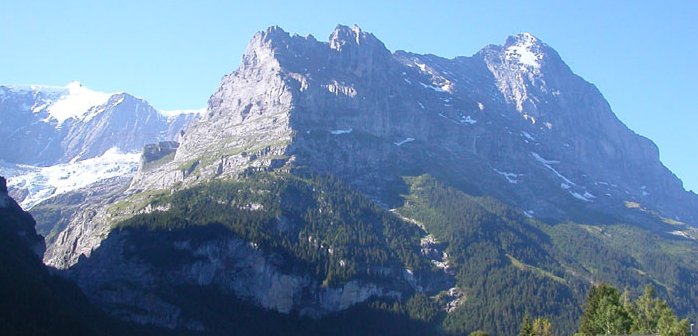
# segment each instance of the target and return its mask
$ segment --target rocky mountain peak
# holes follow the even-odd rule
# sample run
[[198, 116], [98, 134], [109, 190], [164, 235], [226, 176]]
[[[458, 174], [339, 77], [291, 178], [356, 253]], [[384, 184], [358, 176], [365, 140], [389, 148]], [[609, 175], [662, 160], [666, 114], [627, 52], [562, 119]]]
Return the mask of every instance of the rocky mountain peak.
[[342, 25], [338, 25], [330, 35], [329, 40], [330, 48], [335, 50], [340, 51], [347, 46], [356, 46], [369, 43], [381, 42], [372, 34], [364, 31], [357, 25], [351, 27]]
[[518, 63], [522, 66], [536, 69], [540, 69], [545, 56], [545, 45], [536, 37], [529, 33], [523, 33], [511, 36], [507, 40], [504, 46], [504, 53], [506, 61]]

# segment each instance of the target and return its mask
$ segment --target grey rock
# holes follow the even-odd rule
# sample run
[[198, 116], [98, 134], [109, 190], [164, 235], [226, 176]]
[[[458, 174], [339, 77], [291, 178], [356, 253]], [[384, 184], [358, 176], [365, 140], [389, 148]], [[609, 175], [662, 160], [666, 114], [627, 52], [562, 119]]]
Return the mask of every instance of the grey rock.
[[282, 272], [274, 262], [275, 258], [265, 254], [250, 243], [232, 236], [223, 236], [202, 242], [178, 239], [166, 242], [172, 249], [176, 249], [181, 258], [171, 265], [158, 266], [140, 258], [129, 245], [129, 237], [135, 234], [127, 230], [110, 232], [109, 236], [89, 258], [85, 258], [69, 271], [69, 276], [76, 280], [90, 298], [112, 314], [143, 324], [148, 323], [171, 328], [180, 327], [187, 328], [195, 322], [181, 316], [181, 310], [156, 293], [162, 292], [163, 280], [169, 287], [188, 286], [214, 286], [225, 294], [233, 294], [256, 305], [284, 313], [296, 312], [302, 315], [315, 317], [346, 309], [355, 304], [374, 297], [385, 297], [400, 298], [402, 292], [377, 284], [353, 280], [339, 286], [323, 286], [320, 282], [307, 275]]

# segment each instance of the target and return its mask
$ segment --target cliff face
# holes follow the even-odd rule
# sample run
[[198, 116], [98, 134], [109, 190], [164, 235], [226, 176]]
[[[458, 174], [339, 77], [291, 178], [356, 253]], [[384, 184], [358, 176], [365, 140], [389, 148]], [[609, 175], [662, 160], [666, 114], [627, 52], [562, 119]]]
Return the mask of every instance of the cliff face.
[[[326, 286], [306, 274], [281, 271], [288, 265], [279, 264], [279, 257], [264, 252], [251, 243], [229, 235], [223, 230], [202, 242], [181, 235], [177, 238], [159, 233], [148, 233], [127, 230], [112, 233], [91, 256], [71, 270], [75, 280], [80, 283], [86, 294], [100, 306], [107, 307], [110, 313], [144, 324], [153, 324], [172, 328], [203, 329], [200, 321], [182, 314], [182, 306], [170, 302], [167, 293], [176, 293], [178, 288], [197, 287], [213, 287], [223, 295], [232, 295], [261, 307], [283, 313], [293, 312], [305, 316], [319, 317], [331, 312], [338, 312], [373, 297], [384, 297], [399, 298], [403, 296], [404, 280], [399, 276], [392, 283], [379, 284], [358, 280], [353, 280], [337, 286]], [[165, 243], [152, 243], [177, 254], [177, 260], [173, 262], [154, 261], [150, 258], [144, 259], [133, 244], [142, 240], [164, 238]]]
[[[398, 51], [392, 55], [376, 37], [357, 28], [340, 26], [331, 34], [329, 42], [319, 42], [312, 37], [291, 36], [276, 26], [252, 38], [239, 69], [224, 78], [218, 91], [210, 98], [207, 116], [188, 130], [172, 163], [135, 178], [133, 189], [163, 188], [181, 182], [188, 184], [218, 176], [233, 176], [247, 170], [300, 167], [341, 176], [381, 202], [387, 202], [385, 191], [405, 173], [420, 172], [447, 175], [481, 193], [498, 196], [542, 218], [565, 218], [570, 202], [602, 212], [618, 212], [626, 201], [637, 202], [676, 220], [696, 222], [697, 197], [683, 189], [680, 180], [661, 164], [655, 144], [631, 131], [617, 119], [599, 91], [570, 70], [554, 50], [530, 34], [511, 36], [503, 46], [487, 46], [475, 55], [448, 60], [431, 55], [419, 55]], [[193, 175], [179, 168], [191, 161], [199, 164]]]

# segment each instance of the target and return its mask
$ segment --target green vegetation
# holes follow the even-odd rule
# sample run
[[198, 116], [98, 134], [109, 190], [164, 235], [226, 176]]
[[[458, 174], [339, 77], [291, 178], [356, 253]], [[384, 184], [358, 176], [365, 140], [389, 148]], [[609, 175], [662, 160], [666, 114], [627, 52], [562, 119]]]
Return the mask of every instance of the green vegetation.
[[[215, 181], [171, 194], [152, 198], [149, 205], [169, 209], [135, 216], [118, 224], [120, 230], [143, 228], [152, 231], [175, 231], [195, 227], [224, 227], [232, 234], [251, 242], [263, 250], [284, 257], [281, 267], [298, 268], [314, 275], [326, 285], [332, 285], [356, 278], [364, 278], [376, 281], [391, 281], [406, 267], [418, 274], [431, 271], [432, 265], [419, 256], [419, 240], [423, 233], [420, 229], [377, 207], [367, 198], [343, 185], [339, 180], [323, 176], [311, 175], [300, 176], [280, 174], [258, 174], [253, 178], [237, 181]], [[139, 248], [149, 250], [139, 254], [151, 257], [153, 264], [165, 264], [169, 253], [177, 253], [160, 239], [138, 244]], [[161, 260], [153, 260], [157, 256], [162, 256]]]
[[421, 222], [426, 230], [448, 246], [446, 250], [451, 264], [456, 271], [457, 284], [465, 293], [466, 301], [443, 320], [442, 327], [447, 333], [461, 334], [481, 329], [493, 334], [516, 334], [526, 311], [535, 316], [547, 316], [553, 334], [570, 334], [576, 329], [584, 297], [591, 282], [607, 282], [629, 289], [631, 294], [638, 295], [646, 284], [653, 284], [658, 287], [658, 294], [666, 299], [680, 315], [690, 315], [698, 311], [698, 303], [689, 301], [698, 291], [698, 267], [695, 263], [698, 247], [694, 242], [641, 227], [621, 224], [592, 225], [575, 223], [546, 224], [524, 217], [520, 211], [489, 197], [480, 197], [469, 195], [456, 188], [443, 184], [430, 175], [405, 178], [409, 187], [403, 208], [397, 209], [402, 216]]
[[462, 334], [481, 329], [493, 334], [515, 334], [525, 311], [538, 315], [547, 314], [555, 317], [557, 332], [571, 331], [575, 327], [582, 298], [579, 294], [585, 288], [584, 283], [574, 278], [567, 279], [564, 268], [557, 263], [554, 257], [555, 250], [542, 224], [530, 221], [518, 211], [492, 198], [471, 196], [441, 183], [432, 177], [424, 176], [405, 178], [410, 187], [409, 194], [405, 196], [405, 205], [398, 211], [403, 215], [423, 223], [427, 231], [446, 244], [450, 262], [456, 270], [457, 285], [465, 291], [467, 298], [461, 306], [446, 316], [441, 326], [446, 333]]
[[530, 320], [529, 316], [526, 314], [522, 323], [520, 327], [518, 335], [521, 336], [552, 336], [553, 334], [551, 322], [547, 318], [543, 317], [539, 317], [533, 320]]
[[[185, 289], [188, 294], [168, 299], [174, 302], [180, 300], [190, 316], [211, 318], [205, 325], [234, 327], [233, 322], [245, 324], [245, 319], [266, 322], [260, 330], [272, 333], [327, 334], [335, 322], [347, 329], [336, 334], [350, 334], [357, 317], [374, 324], [363, 329], [363, 334], [390, 334], [390, 323], [399, 323], [403, 334], [429, 334], [466, 335], [477, 332], [508, 336], [526, 331], [530, 335], [571, 334], [578, 329], [583, 303], [591, 283], [610, 283], [629, 290], [626, 296], [611, 295], [609, 290], [602, 291], [604, 314], [615, 317], [607, 321], [608, 330], [633, 330], [638, 314], [652, 315], [638, 308], [629, 309], [624, 297], [639, 296], [645, 285], [652, 284], [661, 298], [682, 317], [698, 311], [697, 302], [691, 301], [698, 289], [698, 268], [695, 264], [698, 247], [694, 242], [645, 227], [611, 223], [607, 220], [587, 223], [544, 223], [525, 217], [521, 211], [490, 197], [474, 196], [427, 175], [405, 178], [407, 188], [399, 188], [404, 204], [392, 213], [376, 206], [372, 201], [333, 177], [310, 174], [291, 174], [278, 172], [256, 173], [236, 181], [215, 180], [179, 191], [162, 191], [133, 195], [112, 206], [108, 214], [119, 220], [146, 208], [152, 210], [116, 223], [114, 230], [129, 230], [134, 253], [156, 268], [174, 267], [183, 258], [191, 257], [173, 247], [171, 242], [186, 239], [193, 246], [226, 235], [243, 238], [274, 258], [274, 263], [284, 272], [307, 273], [326, 286], [339, 285], [351, 279], [361, 279], [398, 286], [406, 294], [401, 301], [375, 300], [317, 321], [265, 311], [242, 301], [217, 302], [217, 309], [193, 305], [198, 300], [214, 301], [214, 288]], [[464, 294], [459, 306], [447, 314], [443, 309], [447, 302], [445, 293], [414, 294], [397, 275], [405, 268], [411, 269], [419, 280], [435, 275], [435, 267], [419, 254], [419, 241], [427, 232], [433, 235], [444, 247], [457, 284]], [[680, 329], [683, 322], [664, 317], [662, 325]], [[540, 317], [528, 321], [524, 329], [525, 313]], [[247, 323], [242, 334], [256, 334]], [[179, 287], [171, 293], [185, 293]]]
[[182, 163], [178, 166], [178, 170], [182, 171], [185, 175], [188, 175], [192, 173], [196, 168], [199, 165], [200, 161], [199, 159], [192, 159]]
[[590, 335], [633, 334], [644, 335], [657, 334], [665, 336], [689, 336], [689, 323], [687, 319], [678, 320], [674, 313], [664, 301], [656, 298], [653, 286], [646, 286], [643, 294], [634, 302], [630, 302], [628, 293], [621, 295], [618, 289], [608, 285], [604, 284], [591, 288], [584, 307], [584, 313], [580, 321], [578, 335]]

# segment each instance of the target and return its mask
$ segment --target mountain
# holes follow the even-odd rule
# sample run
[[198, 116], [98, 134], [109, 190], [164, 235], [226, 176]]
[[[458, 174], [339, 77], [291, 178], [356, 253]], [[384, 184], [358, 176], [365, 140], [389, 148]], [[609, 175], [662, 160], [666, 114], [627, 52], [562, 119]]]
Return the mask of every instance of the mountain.
[[[637, 294], [645, 284], [654, 284], [680, 315], [695, 314], [698, 268], [693, 261], [698, 255], [698, 201], [661, 162], [655, 144], [630, 130], [615, 116], [600, 91], [570, 70], [555, 50], [527, 32], [509, 37], [503, 45], [488, 45], [473, 56], [449, 59], [400, 51], [391, 53], [377, 37], [356, 27], [337, 26], [326, 42], [290, 34], [275, 26], [254, 35], [237, 70], [226, 76], [209, 100], [205, 115], [191, 124], [176, 143], [151, 146], [133, 179], [112, 179], [50, 199], [32, 209], [42, 233], [50, 233], [44, 260], [78, 283], [88, 297], [110, 313], [132, 321], [183, 330], [219, 331], [245, 323], [234, 319], [238, 311], [252, 310], [255, 318], [272, 316], [273, 326], [292, 325], [292, 333], [312, 330], [321, 334], [326, 323], [364, 316], [393, 316], [383, 322], [406, 321], [413, 332], [465, 334], [481, 328], [495, 334], [514, 334], [526, 311], [533, 316], [550, 316], [558, 333], [572, 334], [587, 290], [592, 283], [609, 282]], [[373, 334], [386, 325], [377, 322]]]
[[[193, 113], [170, 113], [166, 115], [156, 110], [144, 100], [122, 92], [111, 94], [93, 91], [74, 81], [64, 87], [42, 86], [38, 85], [24, 86], [0, 85], [0, 113], [4, 117], [0, 121], [0, 136], [16, 146], [6, 146], [0, 149], [0, 171], [10, 178], [9, 188], [14, 195], [26, 209], [53, 195], [66, 191], [65, 184], [72, 184], [70, 180], [79, 180], [79, 185], [84, 186], [101, 179], [134, 171], [138, 164], [138, 157], [121, 154], [140, 152], [145, 144], [165, 140], [176, 139], [182, 129], [199, 114]], [[90, 163], [82, 164], [86, 160], [97, 161], [101, 169], [84, 168]], [[99, 171], [112, 172], [105, 175]]]
[[[246, 52], [240, 69], [224, 78], [221, 86], [211, 98], [207, 115], [186, 133], [173, 162], [159, 170], [166, 174], [150, 173], [143, 187], [162, 187], [175, 182], [187, 182], [200, 174], [177, 180], [168, 180], [167, 173], [174, 166], [192, 160], [202, 161], [203, 176], [233, 174], [250, 166], [294, 165], [338, 175], [380, 200], [383, 192], [395, 183], [395, 168], [408, 167], [427, 172], [446, 174], [484, 194], [495, 194], [541, 218], [562, 218], [568, 216], [568, 203], [596, 210], [623, 206], [625, 201], [638, 202], [676, 220], [695, 224], [698, 198], [683, 189], [680, 180], [660, 163], [656, 146], [646, 138], [636, 135], [618, 120], [598, 90], [571, 71], [553, 49], [529, 34], [514, 35], [502, 46], [488, 46], [472, 57], [459, 57], [452, 60], [403, 52], [392, 54], [372, 34], [341, 26], [331, 35], [329, 43], [318, 42], [312, 37], [291, 36], [277, 28], [255, 35]], [[238, 152], [261, 154], [237, 160]], [[274, 156], [287, 156], [288, 160], [272, 160]], [[255, 147], [269, 147], [264, 154]]]

